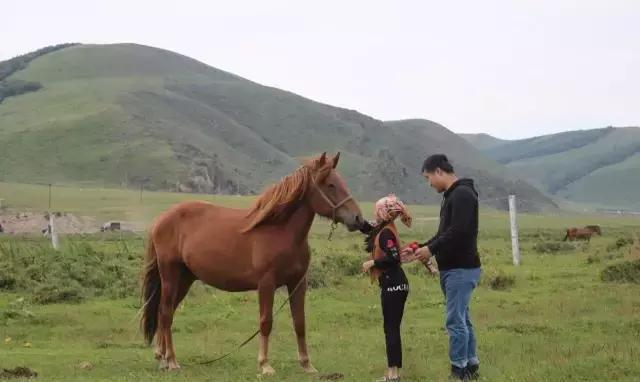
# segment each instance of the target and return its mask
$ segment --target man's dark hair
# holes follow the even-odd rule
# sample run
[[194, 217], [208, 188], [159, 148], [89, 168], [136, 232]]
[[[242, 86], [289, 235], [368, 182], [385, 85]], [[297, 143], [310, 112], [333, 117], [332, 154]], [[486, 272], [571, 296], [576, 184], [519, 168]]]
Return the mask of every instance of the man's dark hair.
[[431, 173], [435, 172], [438, 168], [445, 172], [450, 174], [454, 173], [454, 169], [452, 165], [449, 161], [446, 155], [442, 154], [436, 154], [428, 157], [424, 160], [422, 168], [422, 173], [426, 172]]

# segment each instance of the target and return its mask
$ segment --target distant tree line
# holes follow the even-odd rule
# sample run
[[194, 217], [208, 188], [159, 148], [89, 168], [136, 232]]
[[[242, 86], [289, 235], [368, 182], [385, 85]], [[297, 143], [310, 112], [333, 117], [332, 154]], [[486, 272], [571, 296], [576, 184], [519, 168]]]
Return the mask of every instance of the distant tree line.
[[37, 82], [18, 80], [12, 80], [10, 81], [4, 81], [0, 82], [0, 104], [6, 98], [13, 96], [17, 96], [26, 93], [36, 91], [42, 88], [41, 83]]
[[5, 98], [39, 90], [43, 87], [39, 82], [35, 82], [19, 80], [8, 80], [7, 78], [16, 72], [27, 67], [29, 62], [43, 55], [71, 46], [78, 45], [77, 43], [66, 43], [45, 47], [29, 53], [15, 57], [5, 61], [0, 62], [0, 104]]

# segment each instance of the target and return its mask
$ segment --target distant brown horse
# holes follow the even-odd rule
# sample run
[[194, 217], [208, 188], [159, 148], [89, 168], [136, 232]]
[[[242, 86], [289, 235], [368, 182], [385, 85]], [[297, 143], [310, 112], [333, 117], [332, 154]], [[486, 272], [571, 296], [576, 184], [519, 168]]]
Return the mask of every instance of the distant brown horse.
[[566, 230], [566, 235], [563, 240], [564, 241], [585, 240], [590, 241], [591, 237], [594, 233], [591, 229], [587, 228], [577, 228], [573, 227]]
[[258, 290], [260, 313], [259, 319], [260, 337], [258, 362], [263, 374], [272, 374], [276, 371], [268, 363], [268, 342], [272, 327], [274, 293], [278, 287], [286, 285], [290, 295], [290, 306], [297, 338], [299, 359], [305, 372], [315, 372], [308, 355], [305, 334], [305, 312], [306, 274], [310, 259], [308, 234], [316, 214], [330, 218], [346, 225], [350, 232], [360, 228], [363, 222], [361, 211], [340, 174], [335, 170], [340, 155], [330, 158], [324, 153], [301, 167], [265, 191], [250, 210], [225, 208], [204, 202], [184, 202], [163, 213], [154, 224], [149, 238], [143, 287], [143, 298], [145, 302], [141, 324], [147, 342], [151, 344], [156, 335], [156, 356], [162, 368], [171, 370], [179, 368], [173, 343], [171, 328], [175, 311], [196, 279], [222, 290], [232, 292]]

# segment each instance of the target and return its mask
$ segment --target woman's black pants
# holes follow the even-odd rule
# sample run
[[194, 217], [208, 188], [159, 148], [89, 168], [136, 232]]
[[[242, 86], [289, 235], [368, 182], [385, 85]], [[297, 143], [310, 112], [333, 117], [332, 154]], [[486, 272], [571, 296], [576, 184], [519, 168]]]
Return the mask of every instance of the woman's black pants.
[[401, 323], [404, 311], [405, 304], [408, 294], [408, 285], [404, 284], [405, 285], [381, 287], [381, 294], [382, 309], [384, 321], [384, 329], [386, 344], [386, 350], [388, 363], [388, 367], [402, 367], [402, 348], [400, 330]]

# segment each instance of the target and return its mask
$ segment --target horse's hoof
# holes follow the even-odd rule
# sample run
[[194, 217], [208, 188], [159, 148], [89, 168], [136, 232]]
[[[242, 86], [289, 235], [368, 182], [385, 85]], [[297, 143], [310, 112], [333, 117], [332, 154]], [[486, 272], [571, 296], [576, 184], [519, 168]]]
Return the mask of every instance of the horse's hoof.
[[307, 359], [301, 360], [300, 359], [300, 363], [305, 373], [309, 374], [313, 374], [318, 372], [317, 369], [315, 369], [308, 358]]
[[303, 369], [305, 373], [309, 374], [313, 374], [318, 373], [318, 370], [310, 364], [309, 364], [305, 366], [303, 364]]
[[275, 374], [276, 372], [270, 365], [266, 364], [261, 367], [261, 374], [264, 376], [270, 376]]
[[168, 361], [165, 359], [160, 360], [160, 364], [159, 368], [164, 371], [169, 371], [176, 370], [180, 369], [180, 365], [174, 360], [172, 361]]

